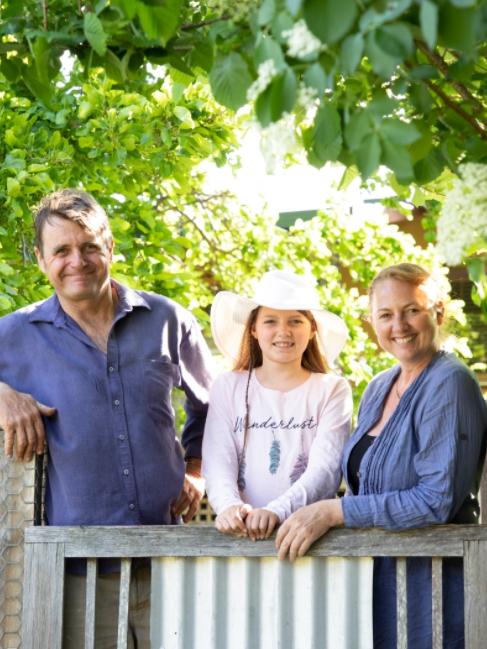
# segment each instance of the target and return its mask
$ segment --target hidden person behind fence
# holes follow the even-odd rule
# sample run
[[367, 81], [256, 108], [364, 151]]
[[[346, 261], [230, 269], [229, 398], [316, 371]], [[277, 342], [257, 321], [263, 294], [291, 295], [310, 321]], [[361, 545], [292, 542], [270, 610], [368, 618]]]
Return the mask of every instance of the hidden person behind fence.
[[[45, 501], [45, 522], [50, 525], [124, 525], [169, 524], [182, 516], [187, 522], [195, 513], [203, 491], [200, 469], [201, 445], [211, 376], [209, 352], [194, 318], [177, 304], [164, 297], [126, 287], [110, 278], [113, 240], [105, 211], [89, 194], [68, 188], [45, 197], [35, 216], [36, 254], [39, 265], [54, 289], [52, 297], [0, 318], [0, 425], [5, 431], [5, 454], [26, 461], [43, 452], [46, 439], [49, 452]], [[110, 563], [99, 567], [95, 646], [116, 649], [117, 639], [119, 564]], [[143, 562], [133, 568], [128, 648], [149, 649], [150, 566]], [[66, 575], [63, 645], [65, 649], [84, 648], [83, 616], [85, 584], [82, 565], [71, 564]], [[185, 391], [187, 417], [182, 437], [185, 459], [176, 438], [170, 395], [175, 386]]]
[[[485, 437], [487, 429], [487, 409], [478, 384], [471, 372], [452, 354], [442, 350], [439, 339], [440, 329], [444, 319], [444, 300], [439, 283], [425, 270], [414, 264], [404, 263], [382, 270], [372, 283], [370, 291], [370, 317], [380, 346], [396, 358], [399, 364], [374, 378], [365, 391], [360, 407], [357, 427], [345, 447], [343, 469], [349, 488], [343, 499], [324, 500], [301, 509], [290, 517], [278, 531], [276, 542], [280, 558], [295, 558], [304, 554], [314, 541], [333, 527], [343, 525], [352, 528], [380, 527], [397, 530], [441, 523], [477, 523], [479, 515], [477, 496], [485, 452]], [[407, 561], [408, 619], [408, 649], [432, 649], [431, 558], [414, 558]], [[374, 649], [390, 649], [396, 646], [396, 598], [395, 559], [379, 558], [374, 561], [373, 617]], [[464, 649], [464, 602], [462, 560], [456, 558], [443, 561], [443, 649]]]

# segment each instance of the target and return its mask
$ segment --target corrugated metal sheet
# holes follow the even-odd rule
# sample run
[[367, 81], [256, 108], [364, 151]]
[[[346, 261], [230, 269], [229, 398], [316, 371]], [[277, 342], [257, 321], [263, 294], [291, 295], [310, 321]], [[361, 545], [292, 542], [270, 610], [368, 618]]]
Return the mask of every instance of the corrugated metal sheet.
[[152, 577], [152, 617], [151, 621], [152, 649], [372, 649], [372, 612], [371, 599], [372, 559], [304, 558], [292, 563], [279, 561], [275, 558], [230, 557], [226, 558], [165, 558], [153, 560]]

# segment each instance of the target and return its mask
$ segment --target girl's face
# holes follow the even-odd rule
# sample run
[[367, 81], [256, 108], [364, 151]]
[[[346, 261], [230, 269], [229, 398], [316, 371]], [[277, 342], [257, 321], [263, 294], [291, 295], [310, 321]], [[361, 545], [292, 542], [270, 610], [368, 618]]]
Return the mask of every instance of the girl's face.
[[265, 307], [260, 307], [254, 324], [251, 330], [252, 335], [257, 339], [264, 361], [279, 363], [294, 363], [301, 365], [302, 356], [310, 340], [315, 334], [311, 323], [306, 316], [298, 311], [290, 310], [278, 310]]

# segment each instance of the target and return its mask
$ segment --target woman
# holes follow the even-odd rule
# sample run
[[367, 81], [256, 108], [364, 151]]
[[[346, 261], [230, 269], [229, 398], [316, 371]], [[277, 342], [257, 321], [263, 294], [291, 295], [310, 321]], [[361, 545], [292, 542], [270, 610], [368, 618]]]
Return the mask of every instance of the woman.
[[210, 503], [217, 514], [216, 526], [221, 532], [248, 536], [254, 540], [268, 538], [277, 524], [283, 521], [297, 508], [320, 499], [334, 496], [340, 480], [343, 445], [349, 434], [352, 405], [350, 387], [344, 379], [329, 371], [328, 364], [332, 363], [345, 343], [348, 331], [340, 318], [320, 308], [317, 292], [305, 278], [286, 271], [270, 271], [262, 277], [253, 300], [228, 292], [221, 292], [216, 296], [211, 313], [212, 331], [215, 342], [222, 354], [234, 362], [234, 370], [223, 374], [213, 384], [203, 443], [203, 468]]
[[[359, 527], [377, 526], [397, 530], [440, 523], [478, 523], [479, 506], [476, 498], [485, 451], [485, 435], [487, 428], [487, 409], [476, 379], [455, 356], [440, 350], [439, 331], [444, 318], [443, 300], [438, 287], [429, 273], [417, 265], [404, 263], [386, 268], [373, 281], [370, 291], [371, 321], [381, 347], [398, 359], [398, 365], [378, 375], [369, 385], [361, 402], [357, 427], [345, 448], [343, 466], [349, 490], [343, 499], [326, 500], [304, 508], [289, 518], [279, 531], [276, 540], [280, 558], [302, 556], [314, 541], [334, 526]], [[410, 649], [431, 649], [431, 561], [423, 558], [408, 561], [408, 591], [415, 596], [408, 599], [408, 637]], [[396, 646], [395, 561], [391, 559], [376, 559], [374, 566], [374, 649], [389, 649]], [[463, 584], [461, 560], [444, 560], [443, 583], [444, 607], [444, 648], [463, 649]]]

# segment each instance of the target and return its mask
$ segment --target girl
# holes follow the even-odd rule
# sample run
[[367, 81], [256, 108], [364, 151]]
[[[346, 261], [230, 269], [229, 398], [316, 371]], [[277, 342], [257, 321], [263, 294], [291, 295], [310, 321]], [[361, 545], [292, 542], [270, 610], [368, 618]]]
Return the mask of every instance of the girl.
[[209, 500], [217, 515], [216, 526], [221, 532], [249, 536], [252, 540], [268, 538], [276, 527], [301, 506], [335, 495], [340, 479], [340, 465], [343, 446], [349, 432], [352, 408], [351, 389], [344, 379], [330, 372], [329, 368], [347, 339], [347, 327], [339, 317], [320, 308], [318, 294], [309, 281], [288, 271], [270, 271], [263, 276], [252, 300], [224, 290], [217, 294], [211, 312], [212, 332], [216, 346], [224, 356], [233, 361], [233, 371], [222, 374], [213, 384], [203, 443], [203, 473], [206, 479]]

